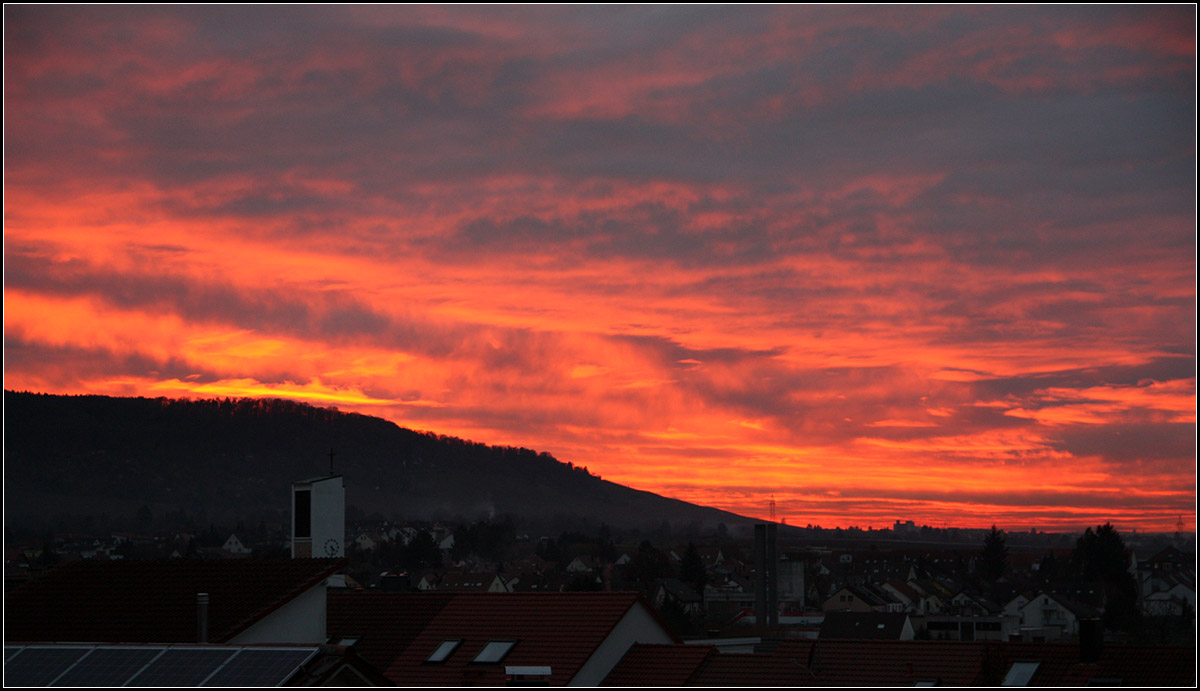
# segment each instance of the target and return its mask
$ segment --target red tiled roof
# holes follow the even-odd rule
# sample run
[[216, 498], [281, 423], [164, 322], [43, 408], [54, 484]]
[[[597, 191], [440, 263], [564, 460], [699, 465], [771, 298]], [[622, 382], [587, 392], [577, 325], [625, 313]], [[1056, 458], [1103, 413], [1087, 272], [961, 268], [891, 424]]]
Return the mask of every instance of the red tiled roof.
[[938, 681], [939, 685], [998, 686], [1014, 662], [1040, 662], [1030, 684], [1037, 686], [1083, 686], [1094, 680], [1119, 679], [1124, 686], [1195, 686], [1196, 677], [1196, 649], [1164, 646], [1106, 645], [1097, 663], [1081, 663], [1079, 644], [933, 641], [828, 640], [791, 640], [783, 642], [770, 654], [715, 654], [707, 657], [686, 684], [696, 686], [910, 686], [920, 680]]
[[327, 632], [332, 641], [352, 637], [359, 639], [354, 646], [360, 657], [381, 671], [387, 670], [401, 652], [410, 645], [447, 603], [454, 597], [454, 593], [414, 592], [347, 591], [334, 589], [328, 592]]
[[[434, 686], [486, 684], [503, 684], [506, 665], [551, 667], [550, 685], [564, 685], [570, 682], [627, 613], [636, 605], [648, 608], [637, 593], [609, 592], [568, 592], [564, 593], [456, 593], [416, 638], [387, 669], [386, 675], [400, 685]], [[488, 665], [472, 664], [472, 660], [491, 640], [516, 640], [516, 644], [499, 664]], [[426, 660], [445, 640], [461, 640], [460, 644], [442, 664], [427, 664]]]
[[331, 575], [343, 565], [343, 560], [206, 560], [176, 559], [137, 561], [104, 561], [82, 560], [65, 563], [6, 594], [5, 640], [11, 642], [135, 642], [148, 643], [195, 642], [197, 634], [197, 593], [209, 593], [209, 642], [223, 643]]
[[760, 686], [812, 686], [829, 685], [813, 679], [802, 664], [807, 658], [808, 648], [816, 641], [802, 640], [782, 643], [780, 649], [770, 654], [717, 654], [709, 657], [688, 683], [693, 686], [725, 686], [729, 687]]
[[1096, 679], [1120, 679], [1123, 686], [1196, 686], [1196, 649], [1192, 647], [1106, 644], [1095, 663], [1080, 662], [1080, 647], [1076, 644], [1052, 643], [1009, 643], [1004, 650], [1007, 663], [1004, 672], [1013, 661], [1037, 661], [1041, 663], [1031, 680], [1033, 686], [1083, 686]]
[[818, 642], [811, 652], [809, 665], [816, 677], [829, 685], [858, 686], [879, 686], [910, 685], [919, 680], [939, 680], [940, 685], [976, 685], [980, 683], [984, 667], [984, 650], [982, 646], [954, 641], [891, 641], [869, 640], [831, 640]]
[[628, 686], [651, 687], [684, 686], [710, 656], [718, 654], [716, 647], [709, 645], [662, 644], [639, 644], [634, 644], [604, 681], [602, 686]]
[[959, 642], [848, 640], [814, 641], [810, 640], [783, 641], [771, 654], [736, 655], [732, 654], [717, 655], [709, 659], [691, 681], [692, 685], [714, 686], [737, 685], [762, 686], [910, 686], [917, 681], [938, 679], [942, 685], [970, 685], [979, 683], [983, 662], [983, 648], [969, 643], [952, 645]]

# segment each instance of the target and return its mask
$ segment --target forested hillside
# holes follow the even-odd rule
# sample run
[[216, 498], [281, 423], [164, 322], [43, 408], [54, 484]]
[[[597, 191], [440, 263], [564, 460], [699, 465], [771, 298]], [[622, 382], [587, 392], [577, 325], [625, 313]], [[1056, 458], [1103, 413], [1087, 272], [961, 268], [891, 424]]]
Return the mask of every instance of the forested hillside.
[[145, 504], [156, 513], [181, 512], [220, 521], [255, 520], [286, 513], [291, 481], [329, 473], [331, 449], [334, 471], [345, 476], [350, 517], [378, 514], [388, 518], [467, 518], [503, 514], [542, 519], [580, 520], [639, 528], [662, 525], [736, 523], [748, 519], [606, 482], [583, 469], [525, 448], [498, 447], [404, 429], [386, 420], [278, 399], [185, 400], [54, 395], [4, 392], [6, 522], [22, 524], [65, 515], [130, 515]]

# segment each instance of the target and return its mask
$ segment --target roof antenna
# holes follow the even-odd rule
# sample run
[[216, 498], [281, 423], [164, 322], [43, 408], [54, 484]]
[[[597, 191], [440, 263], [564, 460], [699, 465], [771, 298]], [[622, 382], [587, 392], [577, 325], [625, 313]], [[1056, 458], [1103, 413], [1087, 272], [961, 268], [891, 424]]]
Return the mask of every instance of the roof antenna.
[[332, 446], [329, 453], [330, 464], [330, 468], [329, 473], [330, 476], [334, 475], [333, 461], [335, 454]]

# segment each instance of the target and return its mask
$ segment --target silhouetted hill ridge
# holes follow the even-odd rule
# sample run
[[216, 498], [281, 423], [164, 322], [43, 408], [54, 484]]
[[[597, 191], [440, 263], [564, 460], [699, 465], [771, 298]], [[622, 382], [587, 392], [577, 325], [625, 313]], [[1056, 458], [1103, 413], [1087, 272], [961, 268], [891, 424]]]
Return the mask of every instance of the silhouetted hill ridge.
[[71, 396], [4, 391], [6, 519], [18, 519], [36, 512], [87, 512], [89, 504], [128, 512], [143, 504], [166, 510], [202, 511], [211, 519], [258, 516], [263, 509], [287, 512], [290, 482], [328, 473], [332, 448], [334, 471], [345, 476], [348, 504], [363, 512], [408, 518], [473, 518], [504, 513], [535, 518], [573, 517], [631, 527], [692, 523], [746, 522], [750, 519], [604, 481], [589, 472], [530, 449], [495, 446], [406, 429], [379, 418], [280, 399], [186, 399]]

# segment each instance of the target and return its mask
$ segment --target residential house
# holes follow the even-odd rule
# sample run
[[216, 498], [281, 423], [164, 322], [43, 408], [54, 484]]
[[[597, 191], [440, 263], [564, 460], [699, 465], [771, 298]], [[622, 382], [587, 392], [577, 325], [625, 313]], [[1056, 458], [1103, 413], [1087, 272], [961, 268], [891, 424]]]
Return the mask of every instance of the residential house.
[[372, 551], [377, 548], [381, 541], [380, 537], [376, 534], [371, 532], [360, 532], [355, 536], [354, 543], [357, 548], [362, 551]]
[[1032, 599], [1035, 595], [1022, 593], [1018, 593], [1013, 597], [1003, 606], [1002, 611], [1003, 615], [1017, 618], [1019, 624], [1024, 625], [1023, 615], [1021, 611]]
[[1042, 592], [1033, 597], [1020, 611], [1023, 632], [1028, 632], [1028, 637], [1055, 640], [1059, 638], [1079, 635], [1079, 619], [1098, 618], [1100, 613], [1092, 608], [1058, 595]]
[[579, 555], [572, 560], [566, 567], [566, 571], [571, 574], [586, 573], [595, 573], [600, 571], [603, 567], [602, 561], [597, 557], [590, 555]]
[[1196, 593], [1194, 585], [1183, 583], [1177, 583], [1168, 590], [1158, 590], [1142, 598], [1141, 611], [1149, 617], [1183, 617], [1189, 613], [1195, 614], [1196, 600]]
[[1002, 608], [997, 606], [978, 593], [961, 590], [951, 598], [948, 609], [957, 615], [976, 617], [998, 614]]
[[940, 613], [947, 608], [951, 594], [942, 586], [932, 579], [919, 579], [906, 582], [908, 586], [920, 596], [917, 607], [918, 613], [927, 615]]
[[166, 560], [77, 561], [65, 563], [7, 593], [5, 605], [5, 642], [90, 642], [191, 643], [290, 643], [323, 644], [326, 640], [326, 583], [344, 564], [339, 560], [206, 560], [178, 559]]
[[662, 607], [669, 603], [673, 603], [689, 615], [698, 615], [702, 613], [703, 605], [703, 598], [691, 586], [676, 578], [657, 579], [654, 591], [654, 604], [661, 611]]
[[221, 549], [231, 554], [248, 555], [252, 553], [252, 549], [246, 545], [246, 541], [241, 539], [236, 533], [231, 533], [223, 545]]
[[509, 681], [561, 685], [597, 686], [635, 643], [679, 643], [648, 605], [637, 593], [605, 592], [536, 593], [386, 593], [366, 591], [330, 593], [330, 635], [357, 638], [360, 654], [369, 662], [385, 670], [386, 676], [398, 685], [431, 686], [502, 685]]
[[541, 593], [548, 592], [561, 592], [565, 589], [569, 581], [568, 577], [551, 572], [543, 573], [522, 574], [509, 579], [506, 584], [511, 592]]
[[511, 592], [504, 577], [494, 573], [464, 572], [450, 571], [443, 574], [432, 589], [440, 591], [471, 592]]
[[1020, 629], [1019, 620], [1016, 616], [993, 615], [930, 615], [922, 618], [920, 625], [931, 639], [940, 640], [971, 641], [979, 640], [1006, 641], [1019, 634]]
[[913, 614], [920, 612], [921, 595], [906, 583], [897, 579], [893, 579], [879, 585], [885, 590], [896, 600], [903, 605], [904, 611]]
[[1191, 555], [1182, 552], [1173, 546], [1168, 546], [1147, 560], [1138, 564], [1137, 575], [1141, 590], [1143, 613], [1149, 616], [1163, 616], [1175, 614], [1182, 614], [1189, 607], [1194, 613], [1196, 605], [1196, 583], [1195, 562]]
[[819, 639], [868, 639], [891, 640], [914, 640], [915, 631], [908, 614], [891, 612], [866, 612], [832, 611], [826, 614], [819, 633]]
[[834, 611], [875, 612], [904, 612], [903, 604], [886, 591], [876, 588], [869, 584], [847, 585], [837, 591], [822, 604], [822, 610], [829, 612]]

